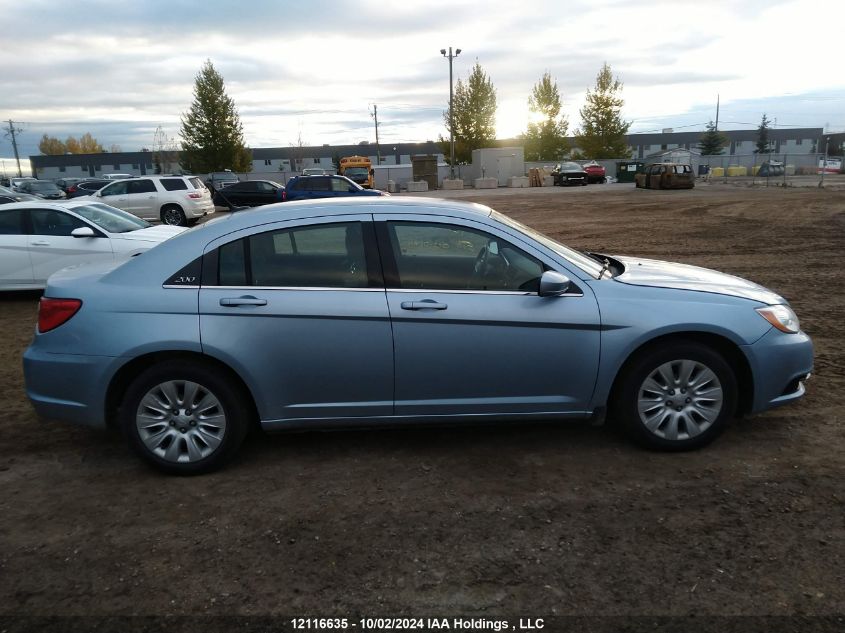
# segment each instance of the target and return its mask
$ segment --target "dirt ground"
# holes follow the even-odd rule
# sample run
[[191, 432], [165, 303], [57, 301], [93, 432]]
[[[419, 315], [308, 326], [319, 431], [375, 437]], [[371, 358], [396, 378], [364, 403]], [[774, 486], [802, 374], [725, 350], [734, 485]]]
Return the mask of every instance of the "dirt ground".
[[553, 616], [845, 615], [845, 432], [842, 401], [845, 388], [845, 285], [842, 281], [845, 243], [845, 191], [745, 189], [715, 184], [679, 192], [641, 191], [622, 185], [498, 192], [460, 192], [459, 198], [486, 203], [574, 247], [678, 261], [715, 268], [760, 282], [789, 298], [816, 346], [816, 368], [803, 402], [738, 421], [712, 447], [688, 454], [658, 454], [636, 448], [607, 427], [595, 428], [586, 423], [250, 436], [235, 463], [213, 475], [189, 479], [160, 476], [132, 456], [119, 435], [37, 420], [24, 394], [20, 358], [33, 333], [38, 293], [3, 295], [0, 305], [0, 615], [338, 615], [457, 614]]

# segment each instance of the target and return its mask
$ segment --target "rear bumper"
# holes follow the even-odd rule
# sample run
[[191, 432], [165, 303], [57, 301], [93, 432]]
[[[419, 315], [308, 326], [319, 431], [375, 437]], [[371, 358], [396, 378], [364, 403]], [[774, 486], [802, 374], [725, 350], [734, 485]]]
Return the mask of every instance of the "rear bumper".
[[186, 216], [190, 218], [198, 218], [206, 215], [213, 214], [216, 210], [215, 204], [210, 200], [206, 203], [198, 204], [185, 210]]
[[750, 363], [754, 380], [754, 395], [750, 413], [761, 412], [800, 399], [805, 393], [804, 382], [813, 371], [813, 347], [811, 339], [803, 332], [796, 334], [785, 334], [773, 328], [755, 343], [742, 348]]
[[43, 418], [60, 420], [86, 426], [105, 428], [105, 392], [111, 375], [110, 370], [119, 359], [111, 357], [45, 353], [29, 347], [24, 354], [23, 361], [26, 393], [38, 415]]

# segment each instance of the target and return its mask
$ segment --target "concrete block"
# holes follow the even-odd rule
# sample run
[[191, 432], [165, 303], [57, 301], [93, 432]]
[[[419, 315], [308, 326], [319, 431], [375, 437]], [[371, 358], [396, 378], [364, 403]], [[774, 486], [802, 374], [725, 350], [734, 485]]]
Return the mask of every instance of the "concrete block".
[[399, 191], [399, 187], [395, 181], [393, 180], [388, 180], [387, 185], [387, 189], [389, 193], [398, 193]]
[[424, 192], [428, 191], [428, 183], [425, 181], [409, 181], [407, 184], [407, 192]]
[[474, 189], [494, 189], [498, 187], [498, 180], [495, 178], [476, 178], [474, 181]]
[[464, 183], [462, 179], [444, 179], [442, 182], [442, 189], [447, 190], [456, 190], [464, 188]]
[[528, 188], [530, 185], [528, 176], [511, 176], [508, 180], [508, 187], [513, 188]]
[[543, 187], [549, 187], [554, 186], [554, 177], [550, 175], [548, 175], [543, 177]]

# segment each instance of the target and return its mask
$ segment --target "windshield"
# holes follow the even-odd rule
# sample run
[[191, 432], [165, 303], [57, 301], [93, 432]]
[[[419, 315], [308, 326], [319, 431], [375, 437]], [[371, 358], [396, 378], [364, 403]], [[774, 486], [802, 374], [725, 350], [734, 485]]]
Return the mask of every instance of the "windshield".
[[71, 207], [72, 211], [106, 231], [110, 233], [125, 233], [150, 227], [151, 224], [119, 209], [100, 203], [92, 203], [82, 206]]
[[583, 170], [581, 166], [573, 162], [566, 162], [562, 164], [561, 168], [562, 170], [579, 171]]
[[368, 171], [366, 167], [352, 167], [346, 169], [344, 175], [351, 178], [354, 177], [359, 177], [368, 178]]
[[580, 252], [570, 248], [529, 227], [522, 224], [496, 211], [493, 211], [491, 217], [496, 220], [532, 238], [594, 277], [598, 276], [602, 269], [602, 265], [595, 260]]

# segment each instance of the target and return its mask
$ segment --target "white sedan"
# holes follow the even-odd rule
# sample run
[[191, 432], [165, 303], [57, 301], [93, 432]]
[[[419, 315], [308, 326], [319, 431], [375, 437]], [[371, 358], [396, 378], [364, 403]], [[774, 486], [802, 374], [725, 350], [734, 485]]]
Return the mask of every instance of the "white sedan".
[[53, 273], [68, 266], [93, 261], [110, 261], [136, 255], [188, 229], [174, 226], [155, 226], [130, 214], [102, 203], [71, 201], [61, 202], [19, 202], [0, 206], [0, 290], [20, 290], [44, 288], [48, 277]]

